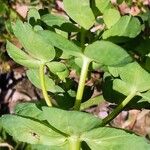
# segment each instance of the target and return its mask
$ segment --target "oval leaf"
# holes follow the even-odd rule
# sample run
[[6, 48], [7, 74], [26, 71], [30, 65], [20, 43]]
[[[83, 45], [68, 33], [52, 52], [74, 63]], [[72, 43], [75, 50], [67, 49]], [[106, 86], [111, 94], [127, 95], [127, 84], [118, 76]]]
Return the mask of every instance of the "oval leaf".
[[39, 66], [42, 62], [36, 59], [35, 59], [24, 52], [9, 42], [7, 41], [6, 49], [7, 49], [8, 54], [13, 60], [17, 62], [17, 63], [29, 68], [38, 68]]
[[76, 45], [72, 42], [60, 35], [54, 32], [50, 31], [46, 30], [48, 31], [44, 30], [46, 31], [39, 31], [39, 34], [48, 42], [53, 46], [56, 47], [60, 49], [67, 54], [71, 55], [72, 56], [78, 56], [76, 57], [80, 56], [81, 57], [83, 55], [81, 49]]
[[52, 145], [57, 145], [64, 144], [66, 140], [66, 138], [62, 135], [54, 131], [50, 128], [41, 123], [40, 123], [36, 121], [18, 116], [12, 115], [5, 115], [1, 117], [2, 125], [5, 130], [16, 139], [19, 141], [24, 142], [26, 142], [32, 144]]
[[120, 65], [131, 61], [131, 57], [129, 55], [123, 48], [119, 47], [119, 46], [107, 41], [98, 41], [96, 42], [92, 43], [94, 44], [88, 45], [85, 49], [85, 55], [97, 62], [101, 64], [111, 66]]
[[111, 4], [110, 0], [95, 0], [96, 7], [100, 10], [101, 13], [104, 13], [107, 9], [111, 8], [112, 5]]
[[105, 101], [102, 95], [101, 96], [93, 97], [95, 98], [90, 98], [90, 99], [86, 101], [81, 104], [80, 110], [84, 110], [89, 108], [93, 106], [99, 105]]
[[139, 96], [141, 96], [144, 100], [145, 102], [145, 100], [148, 101], [150, 104], [150, 91], [146, 91], [148, 92], [140, 93]]
[[65, 23], [67, 23], [71, 22], [62, 16], [58, 16], [51, 14], [45, 14], [47, 15], [43, 15], [41, 18], [41, 20], [49, 26], [56, 26], [54, 25], [60, 26]]
[[25, 150], [68, 150], [68, 146], [70, 145], [66, 144], [58, 146], [54, 146], [40, 145], [36, 145], [38, 144], [34, 145], [35, 144], [31, 145], [28, 144]]
[[[92, 150], [127, 150], [138, 150], [136, 149], [143, 150], [149, 150], [149, 146], [150, 146], [143, 137], [140, 137], [130, 133], [128, 133], [122, 130], [118, 129], [111, 128], [105, 127], [101, 128], [98, 128], [88, 132], [83, 135], [82, 136], [81, 138], [89, 145]], [[134, 142], [134, 147], [133, 145]]]
[[119, 11], [115, 9], [109, 9], [105, 11], [103, 16], [104, 22], [106, 25], [108, 29], [112, 27], [113, 25], [117, 23], [121, 16], [120, 15]]
[[18, 103], [15, 108], [15, 114], [25, 117], [30, 117], [40, 120], [44, 120], [43, 116], [41, 115], [43, 115], [42, 110], [39, 109], [39, 107], [41, 107], [40, 103], [36, 102], [38, 103], [29, 103], [25, 102], [27, 103]]
[[100, 119], [93, 116], [93, 115], [81, 112], [75, 111], [67, 111], [55, 108], [45, 107], [43, 107], [43, 111], [45, 118], [51, 125], [55, 127], [59, 130], [67, 134], [72, 135], [79, 135], [100, 125], [101, 124], [101, 120]]
[[76, 22], [81, 26], [86, 29], [88, 29], [94, 24], [95, 18], [93, 13], [90, 7], [90, 3], [89, 0], [63, 0], [64, 5], [66, 13]]
[[113, 82], [113, 90], [118, 91], [123, 94], [127, 96], [128, 95], [135, 89], [129, 84], [128, 84], [125, 82], [119, 79], [115, 79]]
[[64, 64], [59, 62], [53, 62], [55, 61], [51, 62], [50, 62], [46, 64], [49, 69], [52, 73], [57, 75], [61, 80], [64, 80], [69, 74], [69, 72], [67, 68]]
[[45, 62], [49, 61], [53, 59], [54, 59], [55, 55], [55, 51], [53, 47], [41, 36], [35, 31], [33, 30], [31, 26], [26, 23], [24, 25], [21, 21], [17, 21], [15, 25], [13, 26], [13, 30], [15, 35], [19, 40], [25, 49], [31, 56], [39, 59]]
[[132, 89], [136, 90], [138, 92], [142, 92], [146, 91], [150, 89], [150, 74], [141, 67], [137, 62], [132, 62], [134, 63], [127, 64], [126, 66], [120, 67], [118, 69], [120, 77], [123, 81], [132, 87]]
[[141, 31], [141, 26], [139, 20], [137, 18], [129, 16], [125, 16], [121, 17], [119, 21], [108, 30], [106, 30], [103, 34], [103, 39], [106, 39], [110, 37], [116, 36], [120, 36], [133, 38], [137, 36]]
[[[39, 74], [38, 70], [32, 69], [31, 69], [27, 71], [27, 75], [28, 79], [32, 82], [33, 85], [40, 89], [41, 89], [41, 86]], [[52, 92], [53, 93], [57, 93], [64, 92], [64, 90], [60, 87], [56, 85], [55, 84], [53, 80], [51, 79], [46, 75], [45, 74], [45, 78], [46, 90]]]
[[40, 15], [37, 9], [35, 8], [31, 8], [28, 13], [27, 18], [28, 22], [32, 21], [33, 18], [35, 22], [36, 21], [39, 19], [40, 19]]

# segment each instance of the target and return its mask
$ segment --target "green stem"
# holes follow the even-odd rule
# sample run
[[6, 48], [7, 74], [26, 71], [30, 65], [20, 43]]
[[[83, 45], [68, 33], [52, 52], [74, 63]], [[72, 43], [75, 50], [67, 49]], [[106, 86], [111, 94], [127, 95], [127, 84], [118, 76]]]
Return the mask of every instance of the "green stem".
[[45, 80], [44, 68], [45, 64], [42, 64], [39, 69], [40, 79], [42, 90], [43, 95], [47, 105], [50, 106], [52, 106], [50, 97], [49, 96], [46, 89]]
[[83, 63], [81, 73], [78, 87], [77, 92], [76, 99], [74, 107], [75, 110], [79, 110], [80, 109], [81, 101], [83, 96], [84, 86], [85, 88], [85, 83], [88, 71], [88, 68], [91, 61], [89, 58], [85, 57], [83, 59]]
[[75, 136], [70, 136], [72, 137], [69, 137], [68, 141], [69, 139], [69, 150], [80, 150], [81, 144], [81, 142], [79, 138]]
[[101, 126], [105, 126], [106, 125], [116, 117], [125, 107], [136, 94], [136, 92], [134, 91], [132, 92], [127, 96], [125, 100], [123, 100], [123, 102], [116, 107], [112, 112], [112, 113], [107, 116], [107, 117], [103, 119]]

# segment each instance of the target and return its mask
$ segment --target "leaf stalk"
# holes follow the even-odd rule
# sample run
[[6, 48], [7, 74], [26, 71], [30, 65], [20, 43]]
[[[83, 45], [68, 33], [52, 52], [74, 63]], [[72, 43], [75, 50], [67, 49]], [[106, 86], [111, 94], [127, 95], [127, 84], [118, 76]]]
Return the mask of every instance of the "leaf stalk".
[[110, 114], [105, 118], [103, 120], [101, 126], [105, 126], [106, 125], [116, 117], [125, 107], [131, 100], [136, 94], [136, 91], [132, 91], [121, 103], [122, 104], [120, 104], [113, 110], [111, 114]]
[[47, 92], [46, 87], [45, 81], [45, 77], [44, 70], [45, 64], [41, 64], [43, 65], [40, 65], [39, 71], [40, 77], [40, 81], [42, 90], [43, 96], [45, 100], [47, 105], [50, 107], [52, 106], [51, 99]]
[[75, 110], [80, 110], [81, 102], [82, 99], [85, 86], [85, 84], [87, 76], [89, 65], [91, 61], [89, 58], [85, 57], [83, 59], [83, 63], [82, 67], [81, 72], [79, 83], [77, 91], [76, 99], [74, 107]]
[[69, 139], [69, 150], [80, 150], [81, 144], [81, 142], [79, 138], [80, 137], [73, 136], [69, 137], [68, 141]]

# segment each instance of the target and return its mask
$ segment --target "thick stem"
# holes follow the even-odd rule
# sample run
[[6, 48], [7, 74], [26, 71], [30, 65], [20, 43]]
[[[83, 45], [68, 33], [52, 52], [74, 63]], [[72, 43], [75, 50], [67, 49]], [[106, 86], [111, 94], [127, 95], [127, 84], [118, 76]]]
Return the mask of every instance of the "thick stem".
[[101, 126], [104, 126], [114, 119], [124, 108], [136, 94], [136, 92], [134, 91], [132, 92], [127, 96], [125, 100], [123, 100], [123, 102], [116, 107], [112, 112], [112, 113], [107, 116], [107, 117], [103, 119]]
[[75, 136], [71, 136], [73, 137], [69, 137], [68, 141], [69, 139], [69, 150], [80, 150], [81, 144], [81, 142], [79, 138]]
[[81, 102], [83, 95], [85, 84], [86, 79], [88, 71], [88, 68], [91, 61], [89, 58], [85, 57], [83, 59], [83, 65], [82, 66], [80, 78], [77, 92], [76, 99], [74, 107], [75, 110], [79, 110], [80, 108]]
[[42, 64], [39, 69], [40, 79], [42, 91], [43, 95], [47, 105], [50, 106], [52, 106], [50, 97], [49, 96], [46, 89], [45, 80], [44, 67], [46, 65]]

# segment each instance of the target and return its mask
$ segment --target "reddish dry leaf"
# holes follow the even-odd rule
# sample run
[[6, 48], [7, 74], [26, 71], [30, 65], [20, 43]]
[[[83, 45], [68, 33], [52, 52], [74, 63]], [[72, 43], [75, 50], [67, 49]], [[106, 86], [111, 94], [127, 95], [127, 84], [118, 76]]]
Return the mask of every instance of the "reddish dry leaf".
[[122, 15], [129, 14], [130, 13], [130, 9], [128, 5], [124, 2], [123, 3], [119, 5], [119, 9]]
[[143, 0], [143, 5], [149, 5], [150, 7], [150, 0]]
[[101, 24], [94, 26], [90, 31], [94, 33], [95, 32], [99, 30], [102, 31], [105, 27], [105, 25], [104, 24]]
[[117, 4], [117, 0], [111, 0], [112, 5], [113, 4]]
[[29, 9], [27, 5], [23, 4], [18, 4], [18, 3], [12, 7], [24, 18], [26, 18], [28, 10]]
[[141, 11], [137, 6], [132, 6], [129, 13], [133, 16], [137, 16]]
[[64, 11], [64, 6], [62, 1], [58, 0], [56, 0], [56, 9], [60, 11]]

